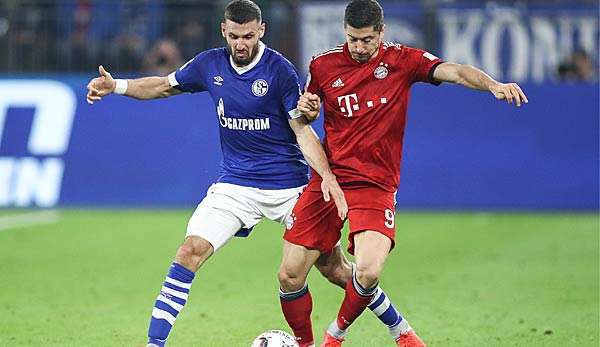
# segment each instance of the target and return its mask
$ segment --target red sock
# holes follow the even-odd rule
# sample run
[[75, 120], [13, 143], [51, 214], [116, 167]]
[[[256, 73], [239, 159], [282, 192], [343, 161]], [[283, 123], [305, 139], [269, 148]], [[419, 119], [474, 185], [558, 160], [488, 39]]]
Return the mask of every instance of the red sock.
[[300, 291], [293, 293], [280, 293], [280, 301], [283, 313], [288, 324], [291, 328], [295, 336], [300, 347], [306, 347], [314, 344], [314, 339], [312, 329], [311, 317], [310, 317], [312, 309], [312, 298], [307, 286]]
[[371, 289], [367, 290], [360, 288], [364, 295], [359, 294], [354, 284], [355, 280], [349, 280], [346, 285], [345, 296], [337, 317], [337, 325], [342, 330], [346, 330], [365, 309], [372, 299], [377, 287], [376, 285]]

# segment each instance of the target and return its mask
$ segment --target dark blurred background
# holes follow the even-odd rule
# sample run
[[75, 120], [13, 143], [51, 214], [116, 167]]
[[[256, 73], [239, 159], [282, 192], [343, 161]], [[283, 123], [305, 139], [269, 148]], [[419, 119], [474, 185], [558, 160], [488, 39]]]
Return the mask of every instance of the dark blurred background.
[[[154, 0], [130, 0], [126, 1], [106, 0], [5, 0], [0, 3], [0, 50], [0, 71], [13, 73], [88, 72], [101, 63], [118, 72], [167, 74], [200, 51], [223, 45], [219, 29], [223, 9], [228, 1]], [[537, 26], [543, 38], [547, 18], [557, 17], [559, 30], [575, 31], [586, 23], [568, 23], [568, 18], [559, 18], [565, 14], [587, 10], [587, 20], [598, 16], [588, 12], [597, 6], [597, 1], [585, 0], [563, 1], [556, 0], [506, 1], [458, 1], [426, 0], [422, 1], [384, 1], [391, 10], [386, 11], [389, 36], [402, 42], [438, 52], [444, 50], [439, 33], [443, 26], [450, 25], [448, 11], [464, 8], [477, 8], [504, 7], [524, 11], [511, 16], [544, 14]], [[300, 40], [322, 40], [312, 45], [327, 48], [330, 43], [326, 35], [336, 27], [341, 28], [341, 13], [344, 3], [299, 1], [259, 1], [268, 30], [264, 41], [300, 66], [306, 66]], [[594, 33], [580, 33], [589, 35], [571, 43], [557, 42], [558, 51], [551, 54], [553, 72], [547, 76], [556, 79], [597, 81], [597, 45], [590, 41], [598, 38]], [[519, 21], [519, 18], [506, 19], [505, 14], [498, 14], [500, 21]], [[597, 20], [586, 24], [597, 26]], [[507, 27], [506, 31], [522, 30]], [[462, 18], [469, 15], [463, 11]]]
[[[140, 72], [167, 73], [173, 71], [185, 58], [189, 59], [199, 52], [222, 44], [219, 26], [226, 1], [146, 0], [117, 1], [69, 0], [46, 1], [42, 0], [5, 0], [0, 3], [0, 51], [8, 53], [0, 55], [0, 72], [44, 73], [49, 72], [88, 72], [101, 62], [119, 72]], [[288, 20], [297, 18], [297, 3], [280, 1], [262, 1], [263, 16], [268, 19], [269, 29], [266, 40], [274, 43], [274, 47], [287, 54], [296, 55], [296, 48], [294, 44], [296, 30], [288, 30], [296, 25]]]

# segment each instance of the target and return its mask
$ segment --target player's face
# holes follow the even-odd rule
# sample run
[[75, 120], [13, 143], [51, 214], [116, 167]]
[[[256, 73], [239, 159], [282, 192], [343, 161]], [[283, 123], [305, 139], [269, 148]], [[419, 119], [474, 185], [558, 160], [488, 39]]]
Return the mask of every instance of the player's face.
[[227, 19], [224, 23], [221, 23], [222, 35], [226, 39], [228, 49], [233, 59], [234, 63], [238, 66], [246, 66], [251, 62], [258, 52], [258, 41], [263, 37], [265, 30], [265, 24], [258, 21], [253, 21], [243, 24], [237, 23]]
[[358, 28], [354, 28], [348, 25], [345, 25], [345, 32], [349, 50], [353, 59], [361, 63], [364, 63], [375, 57], [378, 53], [379, 47], [383, 38], [384, 28], [379, 31], [374, 30], [374, 27]]

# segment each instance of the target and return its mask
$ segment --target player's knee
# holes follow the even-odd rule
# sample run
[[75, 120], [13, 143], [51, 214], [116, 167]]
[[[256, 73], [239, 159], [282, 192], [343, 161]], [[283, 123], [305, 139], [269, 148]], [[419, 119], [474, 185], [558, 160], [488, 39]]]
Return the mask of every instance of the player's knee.
[[208, 241], [198, 238], [187, 238], [183, 244], [179, 248], [175, 257], [175, 261], [187, 268], [195, 272], [212, 254], [213, 250], [212, 247]]
[[364, 266], [366, 267], [357, 266], [356, 273], [356, 277], [359, 283], [362, 286], [366, 288], [370, 288], [377, 284], [381, 271], [378, 267], [370, 266], [371, 267]]
[[290, 292], [300, 290], [304, 286], [306, 279], [305, 277], [298, 274], [288, 269], [283, 268], [279, 270], [278, 277], [281, 289], [285, 292]]
[[193, 255], [193, 247], [184, 243], [185, 244], [181, 245], [177, 251], [177, 253], [176, 257], [180, 259], [183, 259], [188, 260], [186, 259], [191, 259]]

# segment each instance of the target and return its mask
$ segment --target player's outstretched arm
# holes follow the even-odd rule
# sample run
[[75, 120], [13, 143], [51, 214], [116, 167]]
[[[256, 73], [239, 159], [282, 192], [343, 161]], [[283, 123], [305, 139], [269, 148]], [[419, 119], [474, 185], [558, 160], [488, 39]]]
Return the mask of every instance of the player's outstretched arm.
[[326, 155], [320, 142], [318, 137], [310, 125], [308, 121], [303, 115], [289, 121], [290, 125], [296, 136], [297, 141], [304, 156], [311, 167], [321, 176], [322, 180], [321, 186], [325, 202], [329, 201], [332, 197], [337, 208], [339, 217], [343, 220], [347, 217], [348, 207], [343, 192], [329, 166]]
[[103, 66], [99, 66], [99, 76], [91, 80], [87, 86], [88, 92], [86, 97], [89, 104], [93, 104], [95, 101], [99, 101], [106, 95], [113, 93], [129, 96], [138, 99], [143, 100], [167, 97], [181, 93], [178, 89], [172, 87], [169, 82], [168, 77], [147, 77], [136, 79], [122, 80], [114, 79], [110, 73], [105, 70]]
[[441, 63], [435, 70], [433, 76], [435, 80], [459, 84], [469, 88], [486, 91], [490, 91], [498, 100], [505, 100], [510, 104], [514, 103], [520, 107], [522, 103], [528, 103], [528, 99], [520, 87], [515, 83], [500, 83], [492, 78], [484, 72], [472, 66], [450, 63]]

